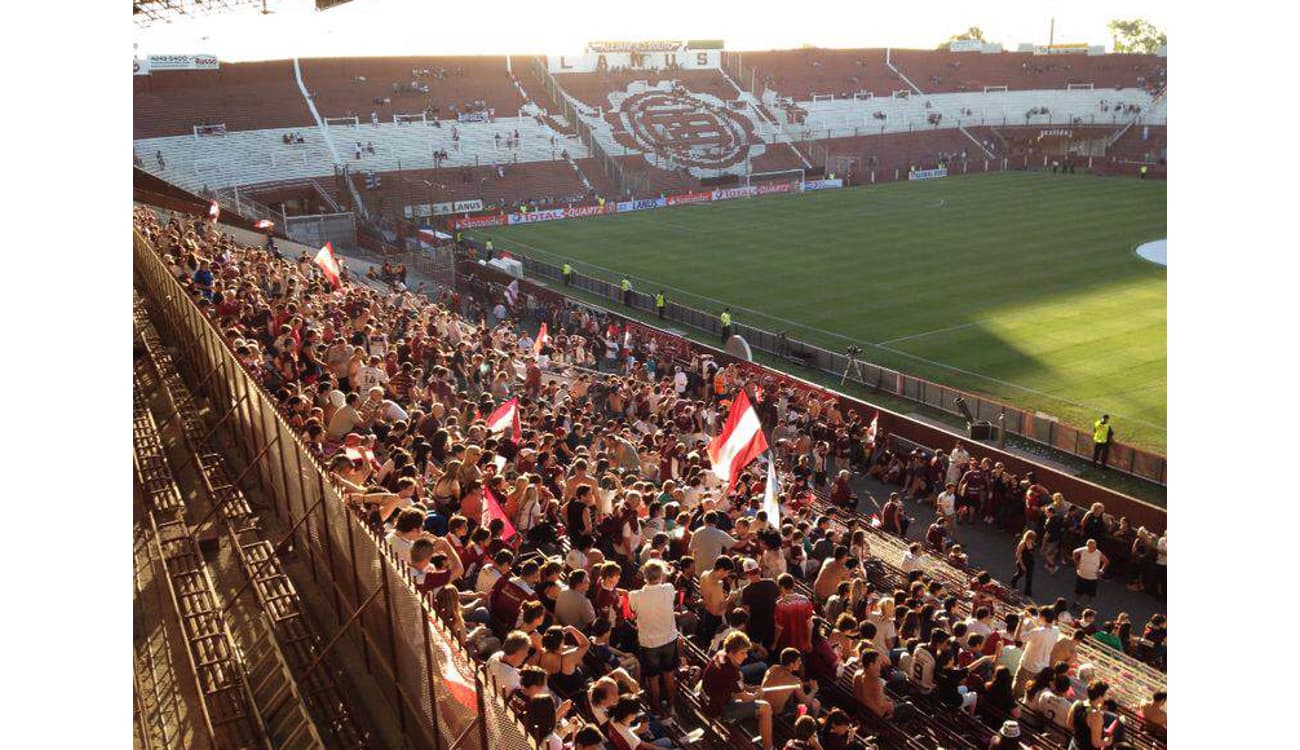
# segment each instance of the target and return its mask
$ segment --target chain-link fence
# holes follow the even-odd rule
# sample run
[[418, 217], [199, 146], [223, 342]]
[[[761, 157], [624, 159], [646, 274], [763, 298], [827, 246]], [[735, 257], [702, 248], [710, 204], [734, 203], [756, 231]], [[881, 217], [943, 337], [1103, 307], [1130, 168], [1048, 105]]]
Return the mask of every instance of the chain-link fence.
[[[430, 602], [417, 592], [408, 570], [392, 554], [386, 543], [356, 514], [351, 512], [321, 465], [278, 412], [273, 399], [247, 373], [144, 238], [137, 233], [133, 236], [136, 281], [156, 313], [154, 319], [165, 342], [179, 350], [178, 365], [210, 402], [212, 410], [224, 424], [250, 467], [250, 480], [258, 483], [280, 521], [293, 528], [293, 547], [305, 557], [314, 581], [326, 591], [336, 633], [348, 633], [360, 646], [366, 668], [396, 714], [403, 733], [413, 747], [441, 750], [486, 750], [486, 731], [477, 706], [480, 681], [462, 647], [437, 623]], [[521, 727], [493, 716], [494, 745], [511, 750], [534, 750]], [[458, 673], [469, 693], [458, 695], [448, 687]]]

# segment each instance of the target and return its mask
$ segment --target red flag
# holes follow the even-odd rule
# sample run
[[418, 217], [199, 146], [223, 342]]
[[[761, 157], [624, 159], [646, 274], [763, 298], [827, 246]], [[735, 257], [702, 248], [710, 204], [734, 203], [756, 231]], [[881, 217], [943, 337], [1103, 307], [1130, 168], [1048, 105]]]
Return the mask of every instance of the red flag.
[[547, 323], [543, 322], [541, 325], [533, 346], [533, 355], [536, 356], [540, 355], [542, 349], [550, 340]]
[[333, 251], [331, 243], [327, 242], [315, 256], [314, 261], [320, 268], [327, 278], [335, 288], [341, 287], [340, 268]]
[[440, 673], [443, 678], [443, 683], [451, 697], [474, 714], [478, 713], [477, 693], [472, 675], [472, 667], [462, 664], [456, 653], [449, 645], [447, 640], [448, 636], [433, 622], [434, 618], [431, 614], [429, 626], [432, 632], [430, 640], [438, 651], [441, 663]]
[[504, 512], [493, 491], [488, 488], [484, 488], [484, 497], [489, 521], [493, 519], [501, 519], [504, 524], [504, 529], [502, 535], [502, 539], [508, 542], [511, 539], [518, 533], [512, 522]]
[[875, 413], [867, 431], [866, 442], [870, 444], [874, 447], [878, 433], [878, 427], [879, 411], [875, 412]]
[[870, 525], [874, 528], [881, 528], [882, 522], [878, 514], [872, 513], [870, 520]]
[[218, 221], [220, 214], [220, 208], [218, 202], [212, 199], [208, 213], [209, 220], [214, 223]]
[[510, 429], [513, 441], [517, 443], [521, 441], [521, 429], [517, 396], [504, 403], [488, 416], [486, 421], [490, 432], [497, 432]]
[[769, 448], [757, 414], [743, 390], [732, 403], [723, 431], [710, 444], [707, 449], [712, 465], [712, 470], [719, 478], [727, 480], [727, 491], [731, 490], [744, 467]]
[[267, 219], [263, 219], [255, 222], [255, 228], [263, 230], [270, 230], [274, 228], [274, 222]]

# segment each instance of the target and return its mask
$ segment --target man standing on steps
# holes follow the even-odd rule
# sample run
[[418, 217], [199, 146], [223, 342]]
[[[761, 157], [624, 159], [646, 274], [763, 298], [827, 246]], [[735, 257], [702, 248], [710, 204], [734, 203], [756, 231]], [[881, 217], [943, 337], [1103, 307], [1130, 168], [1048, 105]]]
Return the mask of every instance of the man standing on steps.
[[1109, 422], [1109, 415], [1105, 414], [1094, 423], [1094, 449], [1091, 464], [1102, 468], [1106, 468], [1110, 446], [1113, 441], [1114, 433], [1113, 429]]
[[720, 315], [721, 331], [721, 337], [724, 344], [730, 338], [732, 331], [732, 324], [730, 310], [728, 306]]
[[662, 320], [665, 316], [666, 300], [663, 290], [658, 291], [655, 302], [658, 318]]
[[624, 306], [631, 306], [631, 292], [632, 286], [630, 280], [625, 277], [621, 280], [620, 284], [622, 296], [622, 302]]

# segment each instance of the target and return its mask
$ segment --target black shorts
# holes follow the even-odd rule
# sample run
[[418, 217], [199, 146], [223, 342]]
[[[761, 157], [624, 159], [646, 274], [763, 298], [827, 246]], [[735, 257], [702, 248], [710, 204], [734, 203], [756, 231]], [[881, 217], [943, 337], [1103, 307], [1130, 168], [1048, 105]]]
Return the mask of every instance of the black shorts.
[[1076, 579], [1074, 591], [1077, 595], [1085, 595], [1095, 597], [1097, 593], [1098, 583], [1098, 579], [1085, 579], [1076, 575]]
[[643, 677], [651, 677], [659, 674], [670, 673], [676, 669], [678, 661], [678, 644], [676, 638], [669, 643], [658, 647], [640, 649], [640, 661]]

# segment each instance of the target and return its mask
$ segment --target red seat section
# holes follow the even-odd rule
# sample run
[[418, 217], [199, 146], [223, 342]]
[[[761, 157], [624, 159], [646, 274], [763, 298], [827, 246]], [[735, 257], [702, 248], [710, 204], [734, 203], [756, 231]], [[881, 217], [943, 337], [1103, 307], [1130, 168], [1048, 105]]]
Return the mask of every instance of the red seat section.
[[[893, 49], [889, 53], [890, 63], [925, 93], [983, 91], [985, 86], [1007, 86], [1009, 90], [1062, 89], [1071, 84], [1091, 83], [1097, 89], [1122, 87], [1158, 90], [1164, 87], [1166, 60], [1158, 56], [1117, 54], [1099, 56], [1077, 55], [1040, 56], [1029, 53], [955, 53], [946, 51]], [[868, 91], [880, 97], [908, 87], [887, 65], [884, 49], [811, 49], [732, 53], [728, 60], [738, 60], [744, 85], [760, 95], [765, 87], [798, 101], [808, 101], [815, 95], [833, 95], [837, 98], [848, 98], [854, 93]]]
[[[580, 179], [567, 162], [561, 160], [504, 165], [504, 178], [491, 166], [396, 171], [380, 173], [381, 188], [367, 191], [364, 175], [353, 175], [354, 184], [369, 210], [386, 215], [401, 214], [403, 206], [478, 199], [489, 205], [515, 205], [523, 200], [562, 206], [570, 202], [577, 204], [589, 202], [589, 197]], [[346, 195], [341, 195], [340, 202], [350, 200]]]
[[798, 101], [808, 101], [815, 95], [833, 95], [846, 98], [859, 91], [869, 91], [879, 95], [887, 95], [892, 91], [905, 87], [885, 65], [885, 49], [852, 49], [846, 50], [808, 49], [735, 53], [743, 79], [740, 83], [760, 96], [766, 87]]
[[925, 93], [983, 91], [985, 86], [1006, 86], [1009, 90], [1064, 89], [1070, 84], [1092, 84], [1096, 89], [1135, 88], [1163, 87], [1165, 59], [1151, 55], [1116, 54], [1099, 56], [1077, 55], [1034, 55], [1030, 53], [959, 53], [929, 50], [892, 50], [891, 62]]
[[497, 116], [516, 116], [523, 101], [509, 76], [505, 56], [466, 56], [462, 57], [320, 58], [300, 60], [304, 81], [314, 98], [321, 117], [359, 116], [365, 122], [373, 111], [384, 121], [392, 121], [393, 114], [413, 114], [436, 109], [439, 119], [455, 119], [455, 113], [485, 107], [495, 109]]
[[159, 71], [147, 76], [133, 76], [134, 139], [191, 134], [195, 125], [224, 123], [229, 130], [244, 130], [265, 128], [309, 127], [315, 123], [296, 83], [291, 60], [238, 63], [222, 62], [219, 71]]

